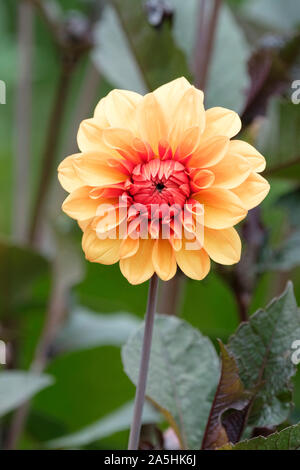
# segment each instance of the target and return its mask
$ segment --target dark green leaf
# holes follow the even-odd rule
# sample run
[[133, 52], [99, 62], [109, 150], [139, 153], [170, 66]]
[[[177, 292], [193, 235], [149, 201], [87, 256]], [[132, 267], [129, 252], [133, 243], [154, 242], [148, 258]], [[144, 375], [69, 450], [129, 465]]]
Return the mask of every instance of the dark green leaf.
[[243, 441], [233, 446], [227, 446], [226, 449], [229, 450], [300, 450], [300, 424], [297, 425], [291, 426], [279, 432], [274, 433], [267, 437], [260, 436], [249, 440]]
[[265, 174], [295, 180], [299, 180], [300, 176], [300, 156], [299, 152], [300, 144], [300, 135], [299, 131], [300, 121], [300, 106], [293, 104], [292, 102], [277, 98], [274, 98], [270, 101], [267, 113], [267, 119], [263, 124], [259, 134], [257, 144], [260, 150], [265, 156], [267, 160], [267, 169]]
[[290, 33], [291, 29], [296, 28], [300, 23], [300, 12], [298, 0], [252, 0], [244, 3], [243, 10], [244, 15], [249, 19], [268, 28], [274, 29], [282, 32], [286, 31]]
[[297, 188], [294, 190], [284, 194], [277, 200], [277, 204], [281, 207], [286, 211], [288, 215], [289, 221], [292, 227], [300, 227], [299, 206], [300, 208], [300, 188]]
[[49, 263], [44, 257], [28, 248], [15, 245], [1, 239], [0, 244], [0, 286], [1, 292], [0, 313], [0, 317], [8, 317], [15, 312], [20, 303], [30, 300], [32, 297], [32, 291], [33, 283], [38, 278], [49, 273]]
[[288, 271], [300, 265], [300, 230], [299, 230], [292, 233], [276, 250], [268, 249], [267, 250], [258, 268], [261, 271]]
[[163, 24], [161, 28], [157, 30], [150, 26], [147, 20], [147, 16], [142, 3], [138, 0], [112, 0], [110, 6], [106, 7], [102, 18], [100, 22], [98, 35], [99, 39], [94, 55], [95, 65], [99, 64], [100, 69], [112, 83], [122, 88], [128, 88], [141, 93], [152, 90], [166, 82], [183, 75], [188, 77], [189, 73], [184, 55], [174, 44], [169, 24]]
[[[235, 20], [229, 8], [224, 4], [222, 8], [218, 22], [217, 30], [207, 83], [205, 101], [207, 107], [220, 106], [228, 107], [237, 111], [241, 111], [245, 102], [245, 90], [247, 89], [249, 82], [247, 70], [247, 62], [250, 52], [242, 30]], [[177, 44], [186, 54], [189, 58], [190, 62], [193, 66], [194, 62], [196, 32], [198, 21], [198, 8], [199, 4], [198, 0], [190, 0], [186, 3], [181, 0], [172, 0], [171, 3], [175, 9], [174, 22], [174, 36]]]
[[296, 373], [296, 368], [291, 359], [293, 341], [300, 338], [300, 313], [297, 306], [292, 286], [290, 282], [281, 297], [276, 298], [264, 309], [260, 310], [250, 317], [249, 321], [241, 324], [238, 330], [231, 338], [228, 346], [230, 352], [234, 354], [238, 364], [240, 375], [246, 390], [256, 390], [249, 418], [249, 424], [258, 427], [271, 426], [280, 424], [287, 418], [291, 410], [292, 392], [291, 377]]

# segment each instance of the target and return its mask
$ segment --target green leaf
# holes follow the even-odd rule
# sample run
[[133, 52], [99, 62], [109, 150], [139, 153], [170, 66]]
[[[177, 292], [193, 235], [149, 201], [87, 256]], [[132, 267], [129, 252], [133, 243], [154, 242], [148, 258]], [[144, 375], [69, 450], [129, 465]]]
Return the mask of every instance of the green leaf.
[[300, 122], [300, 106], [296, 105], [289, 101], [278, 98], [274, 98], [270, 101], [267, 113], [267, 117], [262, 126], [258, 137], [257, 144], [258, 148], [265, 156], [267, 160], [267, 169], [265, 174], [299, 181], [300, 176], [300, 157], [299, 153], [300, 143], [300, 136], [299, 132]]
[[127, 340], [129, 336], [140, 324], [140, 320], [135, 316], [128, 313], [102, 314], [97, 314], [87, 309], [82, 308], [78, 308], [72, 312], [66, 324], [59, 334], [54, 346], [58, 352], [72, 351], [106, 345], [122, 346]]
[[41, 390], [53, 384], [53, 379], [51, 376], [44, 374], [35, 374], [30, 372], [26, 372], [14, 370], [15, 371], [5, 371], [0, 373], [0, 417], [21, 405], [23, 403]]
[[[247, 69], [247, 63], [250, 53], [249, 49], [242, 30], [236, 22], [231, 10], [225, 5], [223, 5], [220, 13], [211, 62], [209, 70], [205, 100], [207, 107], [222, 106], [235, 110], [238, 112], [242, 110], [245, 103], [245, 91], [249, 84]], [[171, 3], [175, 9], [175, 13], [173, 33], [178, 46], [188, 55], [191, 66], [194, 62], [194, 58], [197, 23], [198, 7], [199, 3], [198, 0], [190, 0], [186, 3], [181, 0], [172, 0]]]
[[0, 242], [0, 288], [1, 292], [0, 311], [0, 317], [8, 316], [15, 312], [20, 304], [31, 299], [33, 282], [42, 276], [49, 273], [49, 263], [44, 257], [30, 249], [25, 247], [15, 245], [3, 239]]
[[249, 85], [248, 68], [247, 63], [250, 56], [250, 49], [247, 43], [243, 32], [241, 28], [237, 23], [229, 8], [223, 5], [220, 15], [215, 41], [212, 58], [207, 81], [206, 100], [207, 107], [220, 106], [232, 109], [240, 113], [243, 109], [245, 104], [245, 93]]
[[[223, 343], [219, 340], [222, 360], [222, 367], [220, 379], [211, 409], [204, 436], [202, 443], [202, 449], [216, 449], [230, 442], [238, 442], [244, 427], [247, 409], [250, 402], [251, 394], [245, 391], [244, 387], [240, 379], [238, 368], [235, 358], [229, 354]], [[232, 422], [230, 413], [227, 414], [227, 418], [223, 422], [223, 416], [225, 412], [231, 410], [235, 410], [231, 417], [235, 416]]]
[[300, 450], [300, 424], [296, 424], [298, 425], [291, 426], [279, 432], [274, 433], [267, 437], [260, 436], [249, 440], [243, 441], [233, 446], [226, 447], [227, 450]]
[[277, 199], [276, 204], [282, 208], [286, 211], [288, 215], [289, 221], [292, 227], [300, 228], [299, 208], [300, 206], [300, 188], [297, 188], [289, 192], [282, 195]]
[[[182, 448], [196, 449], [200, 446], [212, 399], [219, 379], [219, 361], [215, 350], [209, 339], [203, 336], [187, 323], [175, 317], [163, 315], [156, 315], [154, 328], [147, 388], [146, 392], [147, 396], [158, 408], [163, 414], [178, 436]], [[144, 327], [142, 326], [128, 341], [122, 350], [122, 357], [125, 371], [134, 384], [137, 383]]]
[[107, 6], [104, 11], [97, 28], [95, 28], [95, 35], [96, 43], [92, 55], [93, 60], [96, 66], [114, 86], [135, 91], [142, 94], [146, 93], [147, 89], [143, 76], [139, 68], [134, 55], [129, 44], [125, 33], [122, 28], [118, 15], [111, 6]]
[[176, 47], [172, 37], [169, 25], [164, 24], [160, 30], [156, 30], [148, 24], [147, 18], [141, 0], [112, 0], [110, 5], [105, 8], [98, 30], [98, 39], [95, 51], [93, 55], [94, 61], [104, 75], [116, 86], [133, 90], [142, 93], [149, 91], [181, 75], [189, 76], [184, 54]]
[[281, 32], [286, 32], [290, 33], [290, 31], [300, 25], [300, 12], [298, 0], [250, 0], [252, 1], [245, 2], [242, 8], [242, 12], [246, 18], [251, 20], [256, 23], [266, 27], [275, 29]]
[[265, 271], [288, 271], [300, 265], [300, 252], [299, 248], [300, 244], [300, 230], [296, 230], [277, 248], [273, 250], [268, 248], [266, 252], [263, 256], [263, 258], [259, 265], [258, 270], [262, 272]]
[[291, 377], [296, 373], [296, 367], [291, 360], [293, 341], [300, 338], [300, 315], [294, 295], [292, 283], [288, 283], [287, 288], [281, 296], [275, 299], [264, 309], [260, 310], [250, 317], [249, 321], [241, 324], [236, 333], [231, 337], [228, 347], [230, 352], [234, 354], [237, 361], [241, 378], [246, 389], [255, 391], [249, 421], [249, 425], [260, 427], [276, 426], [286, 420], [291, 410], [292, 390]]
[[[51, 441], [45, 444], [47, 448], [61, 448], [80, 447], [84, 446], [120, 431], [129, 429], [132, 421], [134, 402], [130, 402], [120, 407], [120, 408], [94, 423], [76, 432]], [[143, 416], [142, 420], [143, 424], [151, 423], [155, 423], [161, 420], [160, 414], [149, 403], [145, 402], [143, 412]]]

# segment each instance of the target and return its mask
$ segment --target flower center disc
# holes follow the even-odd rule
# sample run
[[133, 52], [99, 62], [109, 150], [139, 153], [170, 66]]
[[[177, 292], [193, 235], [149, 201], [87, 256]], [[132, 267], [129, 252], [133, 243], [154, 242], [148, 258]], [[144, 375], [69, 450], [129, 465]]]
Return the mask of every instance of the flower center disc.
[[183, 206], [190, 194], [190, 189], [189, 178], [184, 167], [180, 162], [173, 160], [161, 160], [156, 158], [146, 163], [137, 165], [133, 170], [131, 183], [129, 191], [133, 198], [134, 202], [145, 205], [149, 209], [152, 204], [166, 204], [170, 206], [175, 204]]

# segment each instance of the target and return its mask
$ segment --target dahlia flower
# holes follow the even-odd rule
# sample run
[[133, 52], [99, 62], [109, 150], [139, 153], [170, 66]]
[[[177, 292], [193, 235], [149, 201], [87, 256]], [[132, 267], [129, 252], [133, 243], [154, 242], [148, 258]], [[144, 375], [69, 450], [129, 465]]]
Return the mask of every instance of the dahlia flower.
[[78, 144], [81, 153], [69, 156], [59, 166], [59, 181], [69, 194], [62, 206], [65, 213], [77, 220], [83, 232], [82, 245], [86, 258], [91, 261], [106, 264], [120, 263], [121, 271], [131, 284], [138, 284], [148, 280], [155, 272], [163, 280], [168, 280], [176, 274], [177, 265], [190, 278], [202, 280], [210, 271], [210, 260], [226, 265], [238, 263], [241, 252], [241, 241], [234, 226], [246, 217], [248, 211], [259, 204], [269, 192], [269, 184], [259, 173], [265, 169], [265, 159], [254, 147], [241, 140], [231, 140], [241, 129], [240, 117], [233, 111], [219, 107], [204, 110], [203, 93], [190, 84], [185, 78], [179, 78], [144, 96], [126, 90], [113, 90], [97, 104], [93, 118], [84, 120], [79, 127]]

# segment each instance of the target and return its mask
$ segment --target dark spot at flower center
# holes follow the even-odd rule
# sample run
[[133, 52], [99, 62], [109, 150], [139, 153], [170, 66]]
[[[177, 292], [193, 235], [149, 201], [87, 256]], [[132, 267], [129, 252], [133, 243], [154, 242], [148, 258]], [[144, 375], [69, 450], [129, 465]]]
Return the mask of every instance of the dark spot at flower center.
[[160, 192], [164, 189], [165, 185], [162, 183], [160, 182], [156, 184], [156, 189]]

